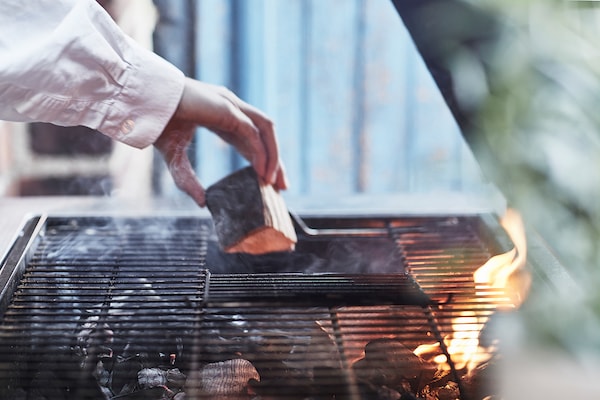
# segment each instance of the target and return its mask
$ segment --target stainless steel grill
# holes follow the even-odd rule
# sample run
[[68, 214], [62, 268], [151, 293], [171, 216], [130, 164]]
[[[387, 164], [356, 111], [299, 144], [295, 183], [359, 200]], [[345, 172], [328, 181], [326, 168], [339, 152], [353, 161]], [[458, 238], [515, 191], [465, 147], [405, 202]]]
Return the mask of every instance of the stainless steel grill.
[[[472, 273], [493, 255], [511, 246], [492, 216], [402, 217], [305, 217], [312, 230], [306, 234], [299, 228], [299, 242], [295, 253], [257, 256], [223, 254], [218, 248], [210, 220], [190, 217], [141, 218], [67, 217], [42, 217], [30, 219], [0, 269], [2, 323], [0, 327], [0, 398], [78, 398], [176, 398], [184, 393], [189, 398], [260, 398], [337, 399], [385, 398], [385, 389], [399, 396], [431, 395], [452, 381], [461, 399], [484, 398], [490, 389], [481, 380], [465, 379], [465, 371], [454, 363], [443, 339], [453, 333], [453, 319], [466, 315], [476, 319], [489, 317], [504, 300], [493, 290], [475, 287]], [[446, 354], [450, 368], [443, 373], [434, 362], [412, 354], [419, 345], [438, 343], [436, 354]], [[208, 380], [229, 382], [210, 389]], [[480, 329], [479, 322], [473, 322], [473, 331]]]

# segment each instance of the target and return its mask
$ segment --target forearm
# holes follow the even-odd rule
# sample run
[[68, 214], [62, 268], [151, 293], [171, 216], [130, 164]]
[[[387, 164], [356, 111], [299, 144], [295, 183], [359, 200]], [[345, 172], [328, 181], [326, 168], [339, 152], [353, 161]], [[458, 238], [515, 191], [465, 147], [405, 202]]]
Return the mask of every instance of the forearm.
[[32, 2], [17, 0], [0, 0], [0, 119], [23, 121], [42, 121], [67, 126], [83, 125], [96, 129], [115, 139], [136, 147], [145, 147], [156, 140], [175, 111], [183, 90], [184, 78], [180, 71], [153, 53], [140, 47], [115, 27], [114, 22], [94, 1], [68, 0], [47, 0]]

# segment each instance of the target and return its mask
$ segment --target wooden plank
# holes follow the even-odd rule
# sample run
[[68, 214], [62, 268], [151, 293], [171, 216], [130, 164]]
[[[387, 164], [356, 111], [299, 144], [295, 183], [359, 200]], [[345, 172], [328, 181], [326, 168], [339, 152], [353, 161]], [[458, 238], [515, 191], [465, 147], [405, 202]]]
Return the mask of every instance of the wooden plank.
[[[479, 171], [450, 114], [395, 10], [388, 0], [312, 0], [283, 2], [279, 0], [205, 0], [195, 3], [197, 75], [200, 79], [230, 87], [243, 99], [266, 111], [275, 122], [282, 155], [292, 186], [286, 194], [332, 197], [359, 192], [384, 193], [438, 189], [462, 190], [467, 185], [471, 187], [478, 184]], [[200, 131], [197, 145], [198, 171], [204, 185], [210, 185], [240, 166], [229, 146], [208, 132]]]
[[265, 89], [265, 110], [275, 121], [282, 156], [290, 183], [288, 194], [308, 194], [308, 175], [305, 140], [308, 120], [306, 98], [307, 88], [305, 62], [307, 40], [306, 36], [307, 24], [306, 2], [297, 1], [285, 2], [278, 0], [266, 0], [265, 9]]
[[326, 1], [314, 0], [310, 2], [310, 46], [306, 66], [309, 75], [308, 82], [308, 119], [307, 134], [308, 167], [310, 174], [308, 190], [312, 195], [325, 194], [335, 194], [340, 195], [352, 193], [354, 188], [351, 174], [352, 168], [352, 148], [353, 97], [355, 88], [353, 84], [354, 47], [353, 42], [356, 34], [355, 27], [357, 8], [357, 1], [338, 0]]
[[407, 151], [410, 135], [414, 133], [409, 130], [410, 123], [406, 120], [412, 118], [410, 106], [412, 99], [406, 89], [412, 77], [407, 68], [407, 56], [416, 57], [409, 49], [411, 45], [408, 35], [391, 2], [369, 1], [366, 8], [365, 57], [365, 115], [364, 128], [366, 152], [365, 163], [362, 167], [367, 178], [365, 191], [371, 193], [387, 193], [408, 189], [408, 167], [410, 161]]
[[[238, 96], [250, 104], [262, 110], [273, 119], [275, 118], [271, 111], [267, 108], [267, 100], [274, 94], [270, 88], [273, 84], [268, 85], [269, 82], [274, 82], [273, 70], [274, 52], [272, 44], [275, 39], [274, 25], [277, 20], [270, 11], [270, 5], [264, 0], [235, 0], [235, 17], [233, 23], [235, 27], [235, 46], [231, 49], [233, 53], [238, 52], [239, 54], [232, 54], [232, 69], [233, 83], [232, 88]], [[234, 169], [238, 169], [242, 165], [248, 164], [246, 160], [239, 157], [234, 159]]]
[[237, 0], [236, 5], [237, 10], [236, 27], [238, 35], [236, 48], [240, 53], [238, 57], [239, 64], [233, 73], [237, 75], [238, 81], [236, 89], [239, 96], [251, 104], [261, 109], [265, 108], [265, 69], [268, 65], [265, 61], [265, 47], [272, 38], [265, 35], [265, 30], [273, 21], [265, 21], [267, 6], [263, 0]]

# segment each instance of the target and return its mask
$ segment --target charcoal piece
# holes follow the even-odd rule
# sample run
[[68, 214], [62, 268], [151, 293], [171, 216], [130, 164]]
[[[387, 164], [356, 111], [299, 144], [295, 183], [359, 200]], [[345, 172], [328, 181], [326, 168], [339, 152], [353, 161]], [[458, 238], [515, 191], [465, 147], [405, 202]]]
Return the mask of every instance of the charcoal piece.
[[139, 371], [137, 375], [137, 379], [139, 387], [143, 389], [148, 389], [152, 388], [166, 385], [167, 381], [166, 371], [159, 368], [144, 368]]
[[70, 399], [93, 400], [105, 400], [103, 392], [97, 383], [93, 375], [90, 371], [86, 371], [86, 366], [82, 366], [79, 357], [69, 353], [68, 349], [62, 349], [57, 353], [45, 355], [43, 361], [35, 367], [36, 370], [31, 381], [28, 386], [28, 399], [66, 400]]
[[166, 377], [167, 379], [167, 387], [174, 389], [181, 389], [185, 385], [187, 377], [177, 368], [167, 369]]
[[113, 366], [112, 371], [111, 388], [116, 393], [130, 393], [137, 384], [137, 372], [143, 368], [140, 358], [135, 356], [125, 357], [121, 356], [117, 356], [117, 360]]
[[437, 389], [437, 398], [440, 400], [452, 400], [460, 398], [460, 393], [458, 385], [454, 382], [450, 381], [444, 386]]
[[[290, 320], [286, 322], [282, 321], [278, 325], [277, 329], [273, 329], [272, 323], [253, 323], [253, 327], [248, 327], [246, 337], [253, 337], [253, 342], [243, 354], [256, 368], [261, 378], [260, 382], [252, 382], [251, 386], [261, 398], [283, 398], [291, 400], [349, 398], [347, 374], [342, 371], [342, 365], [338, 349], [331, 336], [317, 323], [299, 326]], [[288, 317], [293, 315], [291, 309]]]
[[296, 234], [289, 213], [282, 197], [272, 186], [261, 181], [252, 167], [247, 167], [233, 173], [212, 185], [206, 191], [206, 204], [212, 215], [219, 243], [225, 252], [232, 253], [240, 252], [254, 254], [263, 254], [273, 252], [293, 251], [297, 239]]
[[463, 376], [461, 380], [462, 385], [461, 390], [463, 390], [464, 398], [472, 399], [483, 398], [500, 398], [500, 394], [502, 389], [497, 378], [499, 376], [500, 361], [501, 360], [496, 357], [485, 363], [479, 365], [468, 373]]
[[410, 393], [405, 393], [401, 395], [399, 400], [417, 400], [417, 398], [414, 394]]
[[418, 393], [423, 386], [430, 382], [437, 369], [435, 365], [428, 363], [416, 355], [399, 341], [394, 339], [379, 339], [369, 342], [365, 347], [365, 356], [353, 364], [353, 368], [358, 379], [376, 386], [384, 386], [395, 389], [401, 394], [410, 393]]

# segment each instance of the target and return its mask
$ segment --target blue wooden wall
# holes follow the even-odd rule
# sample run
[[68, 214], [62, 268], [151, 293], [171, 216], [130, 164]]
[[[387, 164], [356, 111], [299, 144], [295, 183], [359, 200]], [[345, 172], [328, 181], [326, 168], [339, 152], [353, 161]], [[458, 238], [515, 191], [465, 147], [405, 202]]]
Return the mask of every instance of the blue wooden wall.
[[[242, 98], [267, 112], [276, 123], [282, 155], [291, 183], [290, 194], [334, 196], [361, 193], [421, 192], [433, 190], [470, 191], [482, 184], [479, 169], [431, 78], [389, 0], [154, 0], [162, 14], [155, 38], [157, 51], [181, 67], [188, 74], [209, 82], [226, 85]], [[195, 152], [197, 172], [205, 185], [212, 183], [244, 163], [239, 156], [212, 134], [201, 130], [198, 134]]]

